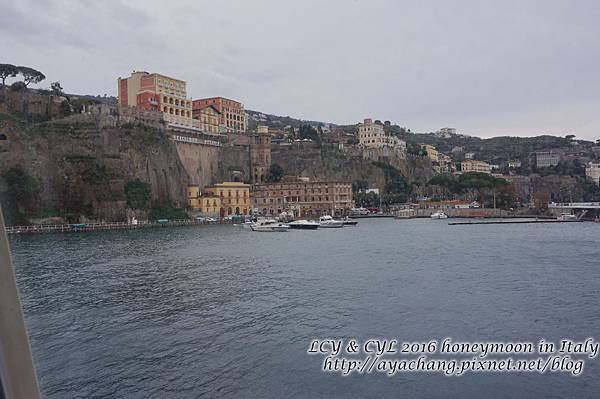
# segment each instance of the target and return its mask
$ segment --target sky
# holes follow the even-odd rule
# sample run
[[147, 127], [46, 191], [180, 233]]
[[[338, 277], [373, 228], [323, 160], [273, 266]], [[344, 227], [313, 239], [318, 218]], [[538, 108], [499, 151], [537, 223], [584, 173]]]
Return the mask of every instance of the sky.
[[600, 138], [600, 0], [491, 1], [483, 0], [426, 1], [344, 0], [163, 1], [71, 0], [0, 0], [0, 62], [34, 67], [48, 76], [41, 88], [59, 80], [68, 93], [117, 95], [117, 77], [126, 77], [133, 69], [157, 72], [187, 81], [188, 97], [195, 98], [222, 96], [242, 101], [246, 108], [284, 116], [342, 124], [354, 124], [365, 118], [388, 120], [417, 132], [428, 132], [452, 126], [462, 133], [484, 137], [503, 135], [533, 136], [542, 134], [567, 135], [593, 140]]

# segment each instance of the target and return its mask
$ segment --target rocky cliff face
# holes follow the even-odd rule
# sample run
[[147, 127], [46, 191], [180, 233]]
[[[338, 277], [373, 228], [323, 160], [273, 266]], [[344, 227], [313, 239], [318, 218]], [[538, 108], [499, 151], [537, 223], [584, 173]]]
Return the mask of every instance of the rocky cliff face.
[[52, 214], [82, 214], [94, 219], [105, 220], [126, 220], [126, 201], [124, 187], [129, 180], [137, 179], [150, 184], [152, 200], [161, 202], [169, 201], [176, 207], [184, 207], [188, 176], [181, 162], [174, 144], [161, 129], [140, 126], [118, 127], [101, 127], [90, 118], [86, 119], [79, 115], [75, 118], [66, 118], [39, 124], [28, 125], [14, 120], [6, 119], [0, 121], [0, 133], [6, 136], [0, 155], [0, 174], [14, 167], [23, 169], [39, 182], [39, 200], [35, 208], [27, 211], [47, 211]]

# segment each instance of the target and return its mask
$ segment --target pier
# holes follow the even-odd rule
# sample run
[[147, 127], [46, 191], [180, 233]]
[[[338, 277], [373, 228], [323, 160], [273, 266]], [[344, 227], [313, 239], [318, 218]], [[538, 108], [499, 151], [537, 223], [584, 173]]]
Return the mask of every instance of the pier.
[[537, 219], [535, 220], [492, 220], [468, 221], [452, 222], [448, 222], [448, 225], [471, 225], [494, 224], [522, 224], [545, 223], [573, 223], [582, 222], [582, 220], [568, 220], [546, 219]]
[[7, 234], [31, 234], [54, 233], [62, 233], [85, 232], [109, 230], [129, 230], [149, 228], [169, 227], [190, 226], [195, 226], [213, 224], [232, 224], [232, 222], [227, 220], [221, 220], [212, 222], [189, 219], [184, 220], [180, 220], [148, 222], [139, 222], [136, 224], [124, 222], [91, 223], [71, 224], [56, 224], [40, 225], [18, 226], [6, 226], [5, 230]]

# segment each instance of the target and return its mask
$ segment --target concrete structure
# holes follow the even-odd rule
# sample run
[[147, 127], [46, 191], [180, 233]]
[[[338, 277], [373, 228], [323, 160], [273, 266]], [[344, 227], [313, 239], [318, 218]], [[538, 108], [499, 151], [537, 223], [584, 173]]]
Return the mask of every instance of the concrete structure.
[[267, 126], [258, 126], [256, 133], [252, 134], [250, 138], [250, 159], [251, 179], [254, 184], [264, 183], [266, 179], [268, 171], [271, 165], [271, 136]]
[[539, 151], [535, 153], [535, 159], [536, 167], [541, 168], [545, 167], [549, 167], [557, 165], [560, 161], [561, 157], [560, 153], [553, 151]]
[[467, 159], [474, 159], [475, 157], [475, 153], [473, 152], [468, 152], [464, 154], [466, 160]]
[[302, 217], [316, 218], [324, 214], [329, 214], [338, 216], [348, 214], [353, 207], [352, 192], [352, 186], [351, 182], [331, 181], [311, 181], [307, 178], [287, 177], [280, 182], [254, 185], [252, 196], [253, 208], [259, 210], [264, 215], [277, 215], [284, 211], [291, 213], [297, 218]]
[[210, 97], [212, 98], [197, 99], [192, 102], [192, 109], [197, 110], [202, 109], [210, 105], [214, 106], [216, 110], [220, 112], [219, 123], [224, 126], [226, 133], [236, 133], [238, 134], [245, 133], [247, 128], [247, 119], [243, 104], [237, 101], [221, 97]]
[[469, 159], [461, 162], [461, 170], [463, 173], [474, 172], [484, 173], [491, 174], [491, 166], [486, 162]]
[[451, 135], [456, 135], [456, 129], [454, 128], [446, 127], [445, 128], [441, 128], [438, 132], [443, 135], [447, 137]]
[[406, 149], [406, 143], [395, 136], [385, 133], [383, 126], [372, 122], [372, 119], [366, 118], [362, 123], [358, 125], [358, 135], [359, 145], [368, 148], [374, 148], [391, 147], [397, 150], [402, 151]]
[[192, 113], [192, 118], [198, 121], [200, 130], [205, 133], [217, 135], [221, 132], [222, 125], [220, 123], [221, 112], [213, 105], [208, 105], [204, 107], [193, 108]]
[[586, 167], [585, 171], [586, 177], [592, 181], [597, 185], [600, 185], [600, 163], [590, 162], [589, 162]]
[[162, 112], [165, 121], [170, 124], [186, 127], [191, 127], [194, 125], [192, 121], [192, 104], [191, 100], [187, 98], [186, 86], [186, 82], [182, 80], [176, 79], [157, 73], [150, 73], [143, 71], [134, 71], [129, 78], [118, 78], [118, 105], [123, 108], [130, 107], [135, 107], [150, 111]]
[[188, 187], [188, 206], [193, 209], [197, 210], [201, 213], [208, 216], [247, 215], [250, 213], [251, 206], [250, 191], [250, 185], [239, 182], [222, 182], [205, 188], [201, 196], [198, 186], [192, 186]]

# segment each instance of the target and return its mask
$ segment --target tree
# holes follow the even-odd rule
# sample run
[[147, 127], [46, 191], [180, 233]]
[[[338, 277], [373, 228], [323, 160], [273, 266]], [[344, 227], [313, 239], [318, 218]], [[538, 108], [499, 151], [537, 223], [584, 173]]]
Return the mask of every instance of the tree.
[[298, 133], [298, 138], [301, 139], [309, 139], [315, 141], [320, 141], [320, 137], [317, 130], [312, 127], [313, 126], [307, 125], [305, 124], [300, 127]]
[[2, 87], [6, 86], [5, 82], [8, 77], [16, 77], [19, 72], [18, 68], [14, 65], [10, 64], [0, 64], [0, 79], [2, 79]]
[[283, 176], [284, 174], [284, 170], [279, 164], [275, 163], [270, 166], [270, 167], [267, 173], [267, 174], [266, 178], [267, 182], [279, 182]]
[[352, 184], [352, 190], [354, 193], [364, 191], [367, 189], [368, 189], [368, 182], [364, 180], [354, 180]]
[[11, 91], [20, 92], [18, 91], [23, 91], [27, 88], [26, 87], [25, 83], [21, 81], [18, 81], [11, 84], [10, 89]]
[[146, 210], [148, 207], [151, 195], [151, 189], [149, 184], [145, 183], [138, 179], [134, 179], [127, 182], [124, 188], [126, 198], [126, 202], [128, 207], [133, 209], [137, 209]]
[[66, 99], [62, 101], [60, 105], [60, 111], [61, 115], [65, 117], [71, 115], [72, 111], [71, 105], [68, 100], [66, 100]]
[[54, 95], [62, 95], [63, 93], [63, 89], [60, 83], [61, 82], [56, 81], [51, 83], [51, 89]]
[[26, 87], [31, 83], [37, 84], [45, 79], [45, 75], [41, 72], [32, 68], [23, 66], [18, 66], [18, 71], [23, 77], [23, 81]]

